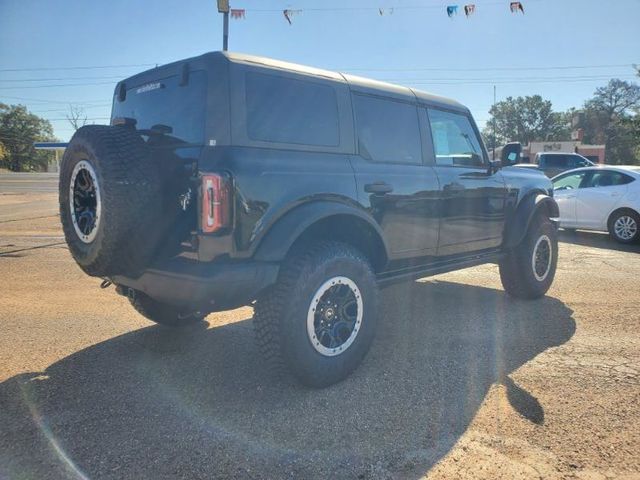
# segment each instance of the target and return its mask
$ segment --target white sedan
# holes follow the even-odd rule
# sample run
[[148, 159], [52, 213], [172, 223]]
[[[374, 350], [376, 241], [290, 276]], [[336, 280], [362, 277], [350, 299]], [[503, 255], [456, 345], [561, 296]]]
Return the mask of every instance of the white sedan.
[[558, 204], [560, 213], [560, 227], [567, 229], [583, 229], [609, 232], [614, 239], [623, 243], [631, 243], [640, 239], [640, 166], [596, 166], [576, 169], [563, 173], [553, 178], [554, 196]]

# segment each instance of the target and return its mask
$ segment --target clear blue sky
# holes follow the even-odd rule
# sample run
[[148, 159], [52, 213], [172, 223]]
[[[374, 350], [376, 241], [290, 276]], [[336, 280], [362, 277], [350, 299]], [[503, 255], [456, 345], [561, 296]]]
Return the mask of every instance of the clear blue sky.
[[[347, 72], [407, 85], [454, 98], [469, 106], [480, 124], [485, 124], [496, 84], [498, 97], [539, 94], [551, 100], [557, 110], [580, 106], [596, 89], [614, 77], [640, 81], [629, 64], [640, 63], [640, 0], [523, 0], [525, 15], [509, 13], [509, 0], [475, 0], [476, 13], [465, 19], [462, 2], [457, 17], [448, 19], [444, 7], [455, 2], [434, 0], [324, 1], [231, 0], [232, 8], [246, 8], [246, 19], [231, 20], [230, 50], [260, 55]], [[91, 123], [104, 123], [109, 115], [111, 97], [116, 80], [147, 68], [144, 64], [161, 64], [221, 48], [222, 22], [214, 0], [57, 0], [0, 0], [0, 102], [25, 104], [30, 110], [52, 120], [57, 137], [67, 141], [73, 130], [64, 118], [68, 103], [83, 104]], [[302, 9], [302, 14], [294, 17], [290, 27], [282, 14], [283, 8]], [[110, 66], [106, 68], [67, 69], [68, 67]], [[380, 17], [378, 7], [387, 7], [386, 14]], [[388, 7], [397, 7], [388, 15]]]

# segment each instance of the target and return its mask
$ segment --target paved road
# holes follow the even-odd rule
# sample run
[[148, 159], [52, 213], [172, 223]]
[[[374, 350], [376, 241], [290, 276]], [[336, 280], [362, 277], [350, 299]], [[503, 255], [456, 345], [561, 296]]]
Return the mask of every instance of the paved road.
[[27, 192], [57, 192], [58, 188], [58, 173], [0, 173], [0, 194]]
[[637, 279], [640, 268], [640, 247], [620, 247], [598, 234], [563, 235], [557, 279], [547, 298], [532, 302], [514, 301], [503, 294], [495, 266], [484, 266], [387, 289], [382, 293], [381, 330], [364, 364], [347, 381], [317, 392], [271, 378], [254, 346], [250, 307], [208, 316], [207, 323], [177, 332], [151, 325], [110, 289], [100, 290], [98, 280], [84, 276], [61, 243], [57, 217], [44, 215], [55, 210], [55, 195], [40, 193], [50, 179], [8, 195], [0, 181], [0, 216], [17, 218], [0, 226], [0, 478], [230, 478], [352, 478], [356, 479], [419, 478], [564, 478], [637, 478], [640, 471], [640, 328]]

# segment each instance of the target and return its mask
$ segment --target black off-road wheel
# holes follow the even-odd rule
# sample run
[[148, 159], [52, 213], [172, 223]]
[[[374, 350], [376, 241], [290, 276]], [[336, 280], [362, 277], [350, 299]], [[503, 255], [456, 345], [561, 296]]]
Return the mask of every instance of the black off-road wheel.
[[198, 312], [190, 312], [155, 300], [142, 292], [134, 292], [128, 296], [130, 302], [136, 311], [146, 318], [158, 324], [168, 327], [176, 328], [177, 327], [184, 327], [204, 321], [204, 315]]
[[134, 131], [125, 128], [97, 125], [81, 127], [72, 138], [62, 160], [59, 184], [59, 197], [60, 217], [66, 241], [73, 257], [80, 267], [89, 275], [104, 277], [120, 274], [133, 273], [145, 267], [153, 256], [158, 235], [155, 225], [160, 217], [161, 191], [159, 176], [143, 139]]
[[374, 272], [366, 256], [352, 246], [338, 242], [329, 241], [317, 243], [306, 249], [295, 252], [284, 262], [277, 284], [264, 293], [255, 304], [254, 323], [257, 342], [270, 366], [277, 375], [289, 371], [299, 382], [312, 387], [325, 387], [342, 380], [358, 367], [370, 348], [376, 330], [378, 291]]
[[609, 220], [608, 224], [610, 236], [618, 242], [626, 244], [636, 243], [640, 238], [640, 215], [634, 211], [629, 209], [621, 209], [613, 214]]
[[538, 215], [531, 222], [526, 236], [518, 246], [510, 250], [499, 264], [500, 277], [505, 291], [511, 296], [522, 299], [534, 299], [544, 296], [553, 282], [557, 266], [558, 252], [557, 229], [549, 219], [542, 215]]

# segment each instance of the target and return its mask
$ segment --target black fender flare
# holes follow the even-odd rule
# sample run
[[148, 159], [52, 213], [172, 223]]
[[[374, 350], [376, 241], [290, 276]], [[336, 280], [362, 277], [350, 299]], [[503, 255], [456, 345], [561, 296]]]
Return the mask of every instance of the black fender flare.
[[364, 211], [353, 206], [338, 202], [322, 200], [310, 202], [293, 208], [277, 220], [259, 242], [253, 256], [257, 261], [277, 262], [283, 260], [296, 240], [311, 226], [321, 220], [336, 216], [352, 216], [365, 222], [375, 233], [378, 240], [384, 249], [385, 256], [389, 259], [389, 252], [381, 228], [373, 218]]
[[532, 219], [539, 213], [542, 213], [552, 220], [557, 224], [557, 219], [559, 216], [559, 209], [555, 200], [548, 195], [540, 193], [533, 193], [522, 199], [507, 224], [505, 230], [505, 237], [504, 246], [510, 248], [519, 244], [525, 237]]

